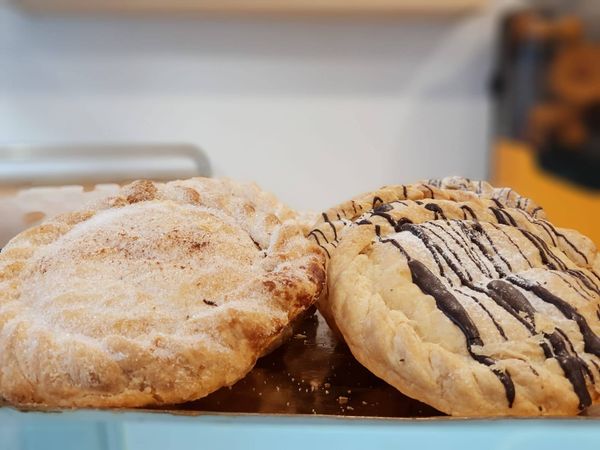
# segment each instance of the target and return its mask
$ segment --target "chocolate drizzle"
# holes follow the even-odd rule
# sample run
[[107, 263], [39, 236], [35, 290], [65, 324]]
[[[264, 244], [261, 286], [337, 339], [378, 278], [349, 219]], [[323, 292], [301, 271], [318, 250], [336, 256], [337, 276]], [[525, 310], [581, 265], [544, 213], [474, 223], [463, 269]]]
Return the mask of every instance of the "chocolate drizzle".
[[469, 294], [458, 288], [457, 291], [466, 296], [470, 298], [481, 307], [490, 319], [504, 340], [508, 340], [508, 339], [504, 330], [494, 317], [489, 310], [475, 295]]
[[430, 194], [430, 198], [433, 199], [435, 199], [435, 195], [433, 190], [426, 184], [422, 184], [421, 186], [427, 190]]
[[470, 353], [472, 345], [483, 346], [483, 342], [480, 337], [478, 330], [461, 304], [429, 270], [425, 265], [416, 260], [410, 260], [408, 263], [412, 275], [413, 281], [424, 293], [432, 296], [436, 302], [437, 307], [464, 333]]
[[321, 230], [317, 229], [313, 229], [308, 235], [308, 236], [312, 236], [315, 240], [318, 246], [324, 250], [327, 255], [328, 258], [332, 258], [326, 246], [321, 243], [319, 238], [317, 235], [318, 232], [322, 236], [326, 243], [329, 243], [325, 235]]
[[[507, 274], [506, 270], [500, 265], [494, 257], [496, 254], [510, 272], [512, 270], [512, 266], [497, 248], [488, 233], [483, 228], [480, 223], [476, 222], [471, 225], [471, 230], [467, 229], [467, 226], [463, 223], [459, 221], [459, 225], [463, 228], [470, 239], [480, 250], [485, 257], [493, 264], [497, 272], [502, 276]], [[486, 242], [492, 249], [494, 253], [492, 254], [480, 238], [485, 238]]]
[[499, 224], [509, 225], [515, 227], [517, 226], [517, 224], [513, 217], [506, 211], [504, 209], [491, 207], [489, 209], [492, 211], [497, 220]]
[[562, 333], [556, 331], [550, 334], [545, 334], [545, 336], [552, 346], [554, 353], [554, 357], [558, 362], [572, 385], [575, 392], [579, 399], [579, 410], [582, 410], [591, 405], [592, 401], [586, 385], [585, 377], [586, 371], [581, 359], [570, 352], [567, 346], [567, 341]]
[[[584, 360], [578, 357], [569, 339], [560, 329], [550, 333], [542, 333], [546, 341], [540, 344], [547, 358], [554, 357], [559, 363], [579, 399], [579, 410], [583, 409], [591, 404], [591, 399], [585, 381], [585, 375], [593, 380], [593, 376]], [[532, 335], [537, 335], [534, 318], [535, 310], [529, 301], [517, 288], [502, 280], [494, 280], [487, 284], [491, 297], [529, 330]], [[547, 343], [551, 345], [551, 351]]]
[[491, 200], [492, 201], [494, 202], [497, 207], [498, 208], [503, 209], [504, 207], [504, 206], [496, 197], [492, 197]]
[[397, 225], [397, 222], [393, 219], [391, 215], [387, 214], [384, 209], [380, 210], [377, 208], [371, 213], [371, 217], [375, 216], [379, 216], [387, 220], [390, 225], [395, 229]]
[[309, 237], [311, 235], [315, 236], [315, 238], [318, 242], [319, 240], [316, 235], [317, 234], [321, 235], [323, 239], [326, 243], [329, 243], [329, 241], [325, 234], [320, 230], [318, 229], [314, 229], [309, 233]]
[[592, 331], [584, 317], [577, 312], [575, 308], [565, 301], [538, 284], [533, 283], [518, 276], [511, 275], [506, 279], [515, 285], [534, 294], [543, 301], [553, 305], [567, 318], [576, 322], [583, 337], [585, 351], [600, 357], [600, 338]]
[[337, 241], [338, 239], [337, 231], [334, 224], [331, 222], [326, 213], [323, 213], [322, 216], [324, 221], [330, 226], [333, 231], [334, 235], [334, 240]]
[[[525, 255], [520, 247], [505, 230], [501, 227], [497, 225], [492, 223], [493, 224], [489, 224], [504, 235], [511, 244], [518, 252], [531, 268], [533, 268], [533, 264], [532, 263], [526, 255]], [[499, 251], [498, 254], [500, 254]]]
[[531, 334], [536, 334], [534, 319], [535, 310], [525, 296], [519, 292], [517, 288], [506, 282], [501, 280], [492, 280], [487, 285], [489, 295], [495, 302], [509, 313], [522, 324], [526, 327]]
[[463, 211], [464, 219], [467, 220], [467, 212], [468, 212], [473, 220], [478, 220], [477, 217], [477, 216], [473, 210], [473, 209], [466, 205], [462, 205], [461, 208]]
[[553, 271], [552, 273], [557, 277], [561, 279], [567, 286], [577, 293], [583, 298], [587, 301], [591, 301], [595, 299], [585, 288], [586, 284], [579, 279], [579, 274], [572, 273], [571, 275], [576, 277], [576, 283], [583, 289], [580, 289], [571, 283], [567, 277], [563, 272]]
[[[407, 224], [411, 224], [412, 222], [409, 218], [403, 217], [397, 220], [392, 217], [388, 212], [394, 208], [389, 204], [383, 204], [376, 208], [371, 211], [370, 217], [378, 216], [384, 218], [396, 232], [400, 231], [402, 225]], [[370, 224], [371, 222], [364, 219], [356, 223], [359, 224]], [[405, 204], [402, 202], [395, 202], [401, 204]]]
[[[425, 265], [418, 261], [413, 259], [409, 259], [408, 264], [412, 277], [414, 283], [425, 293], [433, 297], [437, 306], [462, 332], [465, 336], [466, 340], [467, 348], [471, 357], [480, 363], [487, 366], [494, 366], [497, 362], [489, 357], [472, 352], [472, 346], [483, 346], [483, 342], [477, 328], [460, 302], [448, 291], [444, 285]], [[515, 387], [509, 373], [496, 367], [492, 367], [491, 370], [498, 378], [504, 387], [509, 407], [512, 407], [515, 397]]]
[[550, 250], [546, 243], [540, 238], [527, 230], [521, 229], [519, 227], [519, 231], [536, 247], [538, 251], [543, 264], [554, 270], [561, 269], [559, 270], [564, 270], [568, 267], [552, 252]]
[[558, 241], [562, 241], [574, 252], [581, 257], [585, 264], [589, 264], [589, 261], [586, 255], [562, 233], [558, 231], [554, 225], [547, 221], [542, 219], [536, 219], [534, 215], [530, 215], [521, 210], [517, 210], [524, 219], [544, 230], [551, 240], [553, 245], [559, 245]]
[[[485, 276], [490, 277], [491, 274], [480, 258], [469, 248], [466, 241], [462, 242], [448, 230], [454, 228], [453, 221], [446, 221], [447, 230], [439, 224], [432, 222], [419, 225], [409, 224], [401, 227], [401, 231], [409, 232], [420, 239], [432, 255], [442, 276], [453, 286], [452, 280], [444, 273], [444, 263], [458, 278], [463, 286], [486, 295], [524, 326], [531, 335], [538, 335], [535, 324], [535, 309], [528, 299], [515, 286], [531, 292], [544, 301], [555, 305], [565, 317], [576, 322], [582, 332], [586, 352], [599, 356], [600, 352], [600, 340], [593, 332], [583, 317], [569, 304], [540, 286], [526, 282], [521, 282], [521, 278], [509, 275], [510, 267], [507, 261], [508, 272], [496, 262], [494, 266], [503, 279], [492, 280], [483, 288], [476, 285], [471, 274], [461, 268], [458, 264], [461, 260], [458, 254], [447, 244], [450, 240], [463, 250], [468, 257]], [[492, 366], [496, 364], [494, 359], [474, 353], [472, 349], [473, 345], [483, 346], [479, 331], [460, 302], [432, 272], [420, 262], [411, 258], [398, 242], [392, 239], [386, 239], [381, 242], [389, 242], [401, 250], [407, 259], [413, 282], [426, 294], [430, 295], [435, 299], [437, 307], [456, 325], [460, 328], [466, 338], [469, 354], [477, 361], [490, 367], [503, 384], [510, 406], [514, 400], [515, 390], [509, 373]], [[579, 400], [579, 408], [583, 409], [591, 404], [591, 399], [586, 382], [586, 377], [593, 381], [593, 375], [584, 360], [577, 355], [570, 340], [560, 329], [550, 333], [541, 333], [544, 338], [540, 346], [546, 358], [556, 358]], [[545, 243], [535, 236], [530, 235], [532, 243], [537, 247], [545, 264], [554, 267], [565, 264], [551, 252]], [[481, 241], [484, 231], [480, 224], [476, 222], [470, 227], [463, 223], [457, 225], [480, 250], [487, 248]], [[487, 309], [475, 296], [463, 292], [459, 286], [451, 288], [475, 301], [492, 320], [500, 335], [506, 339], [504, 331]], [[490, 262], [494, 260], [493, 256], [487, 251], [480, 251]], [[439, 243], [445, 243], [444, 249], [431, 240], [434, 236]], [[493, 240], [488, 236], [489, 243], [493, 245]]]
[[382, 199], [378, 196], [375, 196], [372, 201], [372, 208], [374, 209], [376, 208], [378, 203], [381, 204], [383, 204], [384, 203]]
[[439, 220], [440, 217], [446, 221], [446, 217], [441, 207], [438, 205], [434, 203], [429, 203], [424, 206], [427, 210], [434, 212], [434, 220]]
[[[530, 202], [508, 190], [496, 191], [487, 208], [494, 215], [482, 214], [481, 220], [469, 204], [458, 203], [459, 208], [444, 208], [445, 201], [434, 200], [436, 189], [424, 184], [419, 189], [424, 200], [400, 201], [400, 194], [406, 199], [409, 193], [405, 185], [394, 200], [386, 204], [378, 195], [372, 198], [373, 209], [352, 220], [357, 225], [373, 225], [379, 242], [393, 245], [406, 259], [414, 283], [426, 294], [432, 296], [438, 309], [464, 334], [469, 355], [477, 362], [488, 367], [503, 385], [509, 407], [515, 402], [515, 387], [509, 372], [492, 357], [480, 354], [485, 346], [475, 320], [490, 334], [492, 323], [501, 338], [509, 342], [511, 328], [502, 329], [507, 323], [520, 324], [532, 336], [539, 338], [539, 346], [546, 359], [555, 358], [578, 398], [580, 410], [592, 403], [587, 383], [594, 383], [593, 368], [600, 374], [600, 366], [591, 356], [600, 357], [600, 339], [576, 308], [541, 285], [512, 272], [523, 263], [515, 263], [520, 255], [529, 268], [539, 268], [541, 263], [563, 286], [580, 295], [584, 302], [597, 302], [600, 295], [600, 277], [590, 268], [586, 270], [571, 263], [565, 254], [576, 261], [588, 261], [587, 255], [550, 223], [534, 217], [540, 208], [527, 212]], [[536, 329], [537, 299], [552, 305], [567, 319], [576, 324], [582, 336], [586, 359], [578, 354], [568, 335], [559, 328], [549, 331]], [[419, 239], [435, 262], [431, 270], [421, 262], [411, 257], [397, 236], [390, 238], [391, 228], [397, 233], [409, 233]], [[308, 234], [327, 252], [338, 243], [339, 222], [332, 223], [327, 215], [323, 213], [324, 226]], [[352, 202], [349, 212], [362, 213], [363, 207]], [[595, 316], [600, 320], [600, 305], [596, 306]], [[539, 376], [538, 372], [524, 359], [534, 375]], [[412, 213], [416, 207], [421, 208], [417, 215]], [[524, 246], [522, 236], [527, 240]]]
[[[404, 225], [401, 231], [408, 231], [419, 238], [438, 262], [438, 266], [442, 266], [439, 260], [440, 256], [455, 274], [463, 284], [475, 290], [479, 290], [472, 283], [472, 277], [470, 273], [461, 269], [458, 264], [449, 257], [447, 253], [442, 250], [437, 244], [433, 243], [428, 235], [422, 231], [422, 227], [415, 225]], [[450, 247], [446, 245], [450, 253], [452, 253], [456, 261], [460, 261], [460, 260], [454, 251]]]
[[[440, 233], [444, 233], [464, 251], [472, 262], [477, 266], [480, 271], [490, 277], [494, 276], [488, 265], [486, 265], [484, 261], [471, 246], [470, 246], [463, 228], [458, 225], [462, 232], [457, 232], [453, 226], [458, 222], [452, 221], [453, 222], [448, 221], [446, 224], [449, 229], [453, 231], [452, 233], [444, 228], [439, 224], [435, 222], [430, 222], [429, 226], [440, 230]], [[457, 259], [460, 260], [456, 254], [454, 253]]]
[[600, 295], [600, 289], [592, 279], [580, 270], [572, 269], [567, 269], [566, 272], [575, 277], [577, 281], [582, 283], [587, 289], [599, 295]]
[[550, 223], [544, 220], [540, 220], [535, 222], [541, 222], [547, 224], [553, 231], [556, 236], [561, 239], [571, 247], [573, 251], [574, 251], [581, 256], [584, 260], [587, 265], [589, 262], [587, 256], [582, 252], [563, 234], [557, 231], [557, 229]]

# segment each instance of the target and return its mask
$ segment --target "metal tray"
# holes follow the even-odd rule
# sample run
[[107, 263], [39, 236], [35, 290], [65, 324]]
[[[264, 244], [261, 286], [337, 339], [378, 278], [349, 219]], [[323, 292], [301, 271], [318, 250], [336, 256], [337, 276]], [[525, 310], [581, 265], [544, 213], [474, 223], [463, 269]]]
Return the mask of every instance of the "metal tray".
[[516, 419], [476, 419], [447, 417], [430, 407], [407, 397], [371, 374], [355, 360], [345, 345], [337, 340], [319, 314], [313, 311], [295, 327], [293, 337], [276, 351], [260, 359], [250, 374], [230, 388], [224, 388], [203, 399], [185, 404], [159, 408], [130, 410], [103, 410], [19, 411], [6, 406], [0, 409], [0, 449], [18, 450], [47, 449], [51, 450], [88, 449], [118, 450], [217, 449], [250, 448], [288, 450], [399, 448], [476, 450], [536, 449], [553, 450], [573, 448], [580, 450], [600, 448], [600, 423], [594, 417]]

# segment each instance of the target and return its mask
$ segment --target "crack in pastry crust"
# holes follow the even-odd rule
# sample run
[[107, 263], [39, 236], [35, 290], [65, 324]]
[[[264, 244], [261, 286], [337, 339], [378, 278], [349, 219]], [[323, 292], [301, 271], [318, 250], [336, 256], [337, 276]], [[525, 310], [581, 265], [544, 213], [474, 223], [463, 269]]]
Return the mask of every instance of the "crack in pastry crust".
[[119, 195], [79, 212], [59, 216], [14, 238], [0, 254], [0, 394], [11, 403], [23, 405], [124, 407], [181, 402], [199, 398], [221, 387], [233, 384], [252, 368], [257, 358], [278, 343], [289, 325], [316, 300], [324, 282], [324, 260], [317, 247], [306, 238], [294, 212], [254, 185], [216, 179], [193, 179], [162, 184], [142, 180], [123, 188]]
[[500, 415], [575, 414], [600, 400], [600, 296], [599, 257], [591, 240], [573, 231], [554, 228], [544, 217], [541, 207], [511, 191], [455, 178], [409, 186], [389, 187], [353, 201], [356, 206], [370, 204], [371, 209], [357, 207], [357, 214], [344, 214], [348, 208], [329, 210], [310, 235], [329, 252], [328, 295], [321, 298], [319, 308], [338, 327], [357, 359], [376, 374], [405, 393], [453, 415]]

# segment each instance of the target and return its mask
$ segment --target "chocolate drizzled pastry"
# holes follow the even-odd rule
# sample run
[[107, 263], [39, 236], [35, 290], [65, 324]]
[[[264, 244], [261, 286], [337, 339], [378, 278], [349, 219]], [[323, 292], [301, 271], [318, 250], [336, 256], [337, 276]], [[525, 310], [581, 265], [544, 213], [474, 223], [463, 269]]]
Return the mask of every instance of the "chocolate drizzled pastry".
[[328, 292], [320, 298], [319, 307], [330, 323], [342, 334], [356, 358], [371, 371], [404, 393], [450, 414], [471, 416], [510, 415], [575, 415], [600, 400], [600, 258], [592, 241], [575, 231], [557, 228], [546, 220], [543, 208], [509, 189], [496, 189], [488, 184], [455, 177], [410, 185], [385, 187], [326, 211], [310, 235], [328, 257]]

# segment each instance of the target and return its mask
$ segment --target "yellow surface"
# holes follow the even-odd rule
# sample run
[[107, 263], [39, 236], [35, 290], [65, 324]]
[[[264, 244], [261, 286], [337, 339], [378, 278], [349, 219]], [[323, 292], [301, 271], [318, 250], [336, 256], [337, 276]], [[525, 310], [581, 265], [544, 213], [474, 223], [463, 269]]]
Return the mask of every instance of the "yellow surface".
[[495, 149], [494, 164], [492, 171], [492, 182], [498, 186], [510, 186], [521, 194], [532, 198], [545, 209], [549, 219], [558, 226], [575, 229], [590, 237], [598, 246], [600, 242], [600, 192], [580, 188], [540, 169], [535, 162], [534, 150], [522, 143], [510, 141], [500, 141]]

